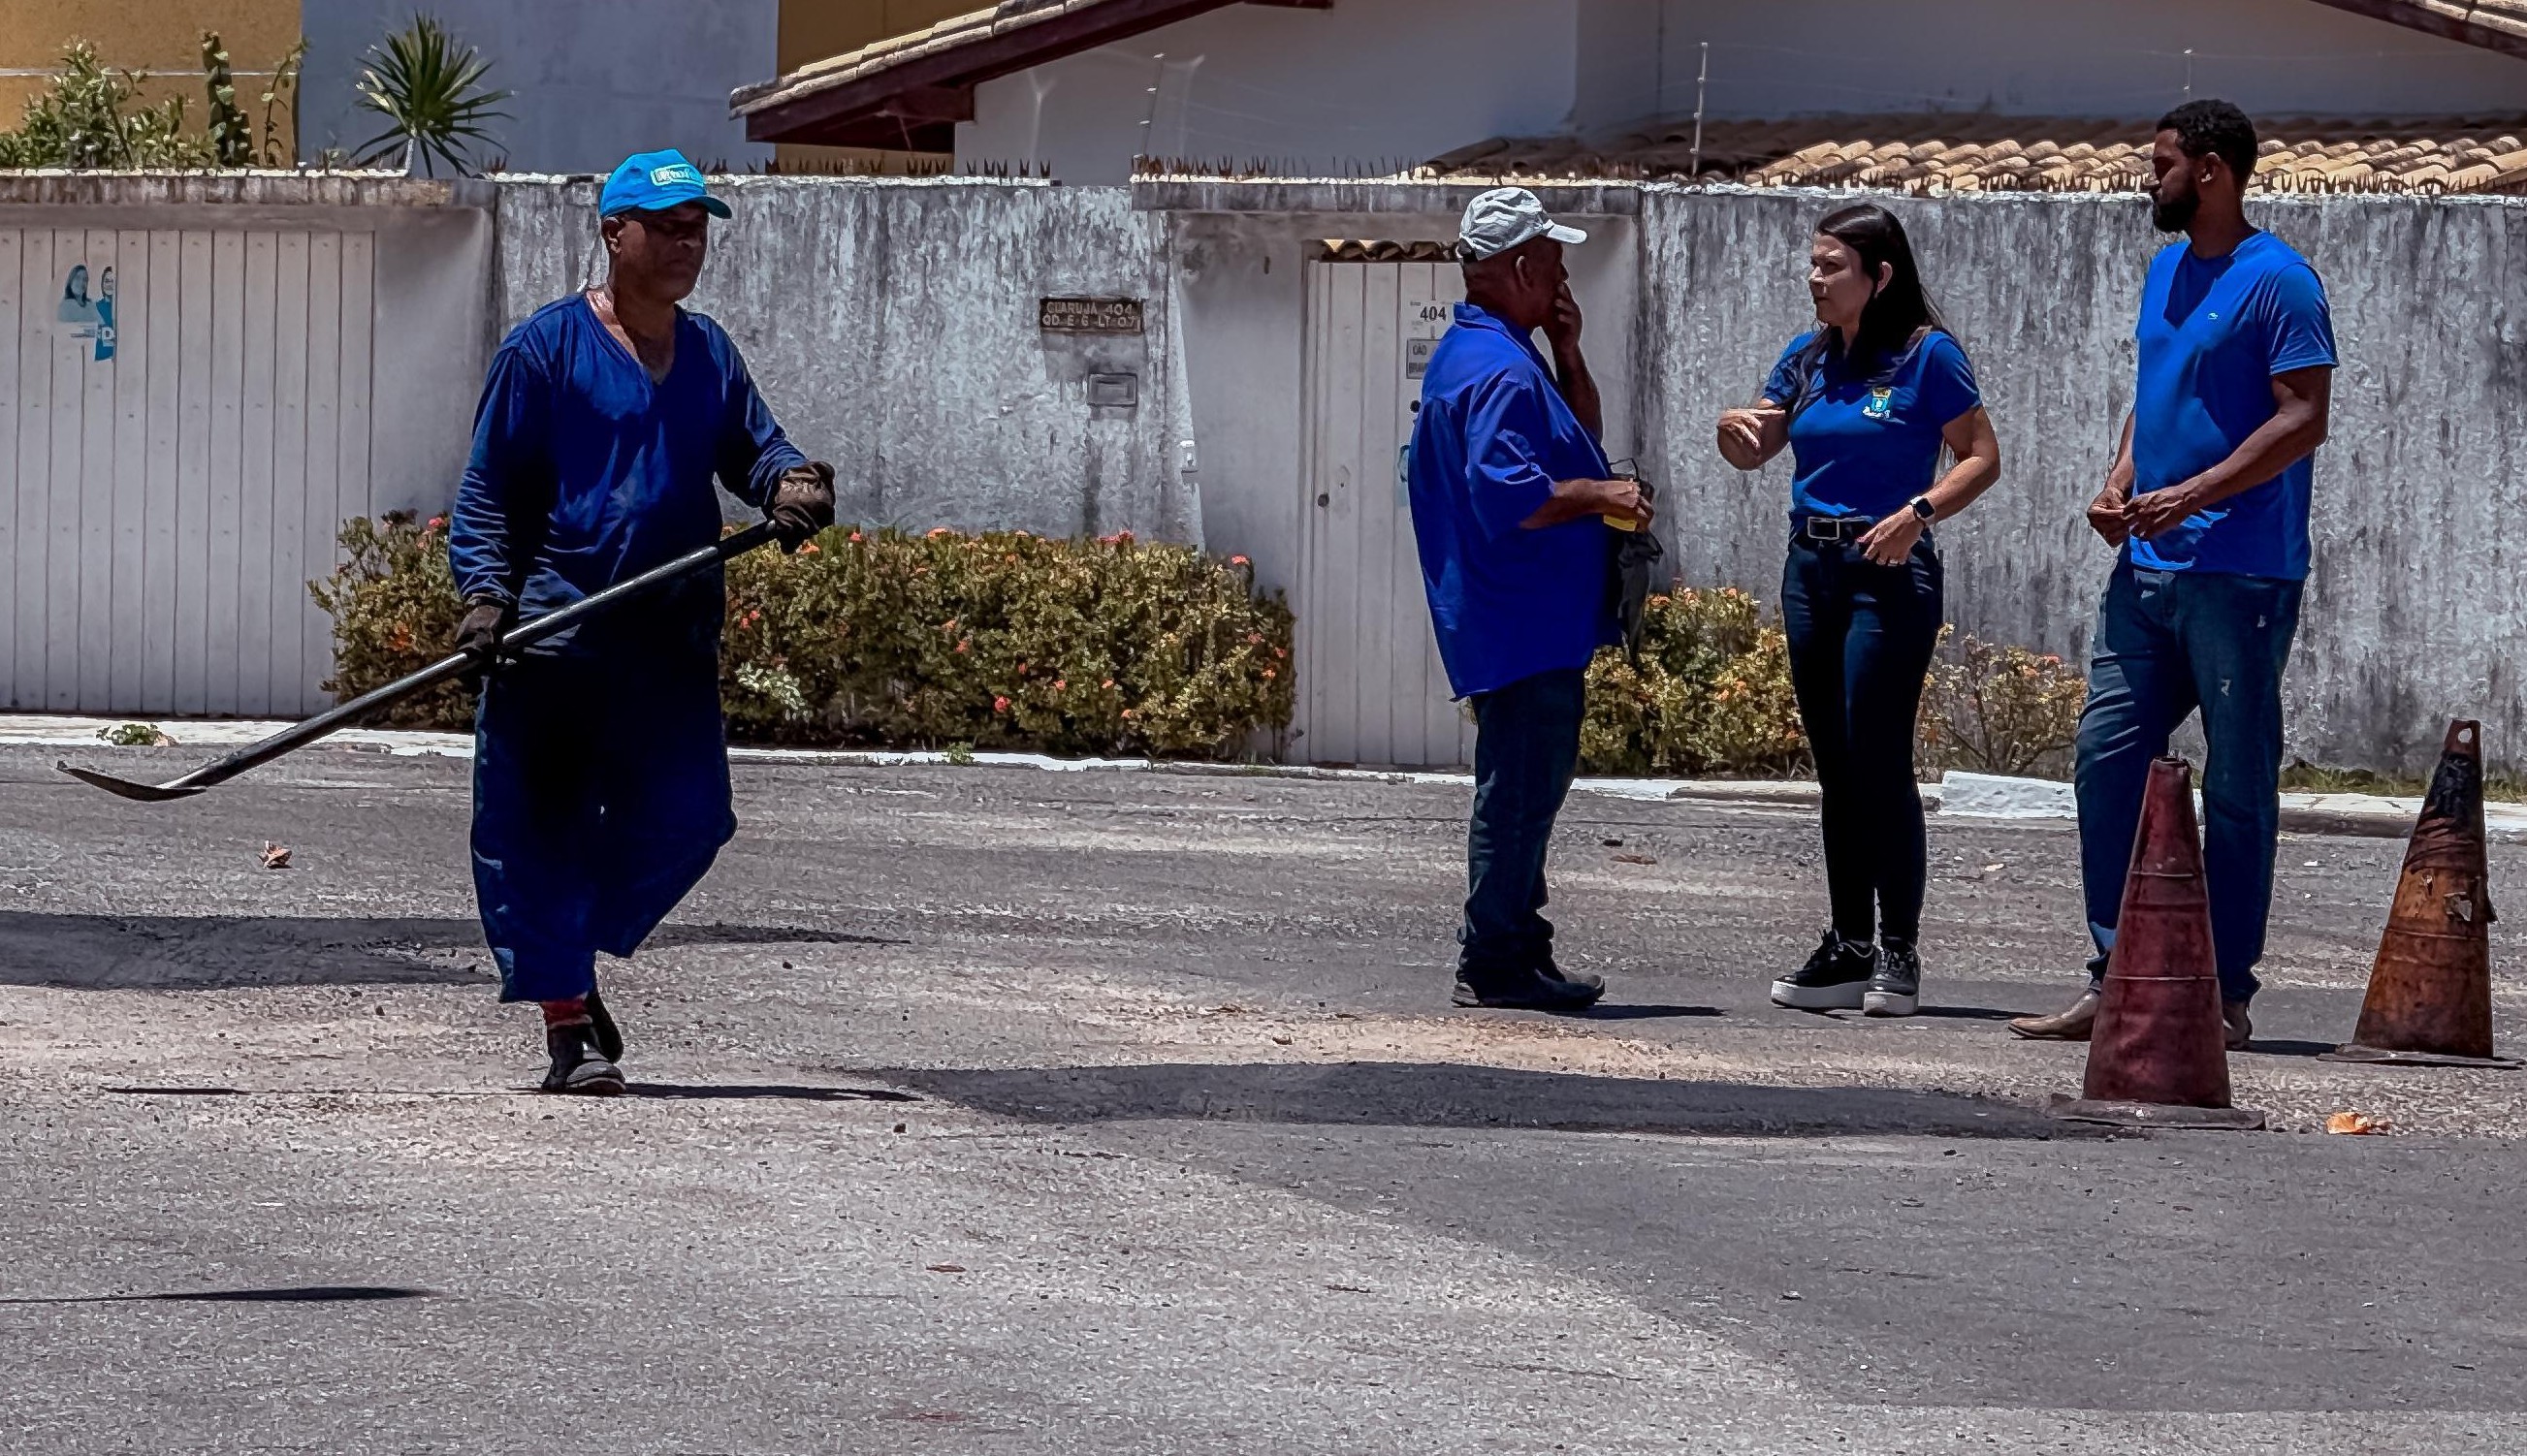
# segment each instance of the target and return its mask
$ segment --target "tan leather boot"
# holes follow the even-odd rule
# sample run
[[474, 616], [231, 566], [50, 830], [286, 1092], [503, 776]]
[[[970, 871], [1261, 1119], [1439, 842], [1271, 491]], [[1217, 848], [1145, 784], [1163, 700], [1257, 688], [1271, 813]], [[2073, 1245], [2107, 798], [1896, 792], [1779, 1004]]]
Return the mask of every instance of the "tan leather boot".
[[2008, 1029], [2017, 1036], [2032, 1039], [2050, 1039], [2085, 1041], [2089, 1038], [2100, 1001], [2099, 993], [2092, 989], [2086, 991], [2065, 1011], [2049, 1016], [2017, 1018], [2007, 1023]]

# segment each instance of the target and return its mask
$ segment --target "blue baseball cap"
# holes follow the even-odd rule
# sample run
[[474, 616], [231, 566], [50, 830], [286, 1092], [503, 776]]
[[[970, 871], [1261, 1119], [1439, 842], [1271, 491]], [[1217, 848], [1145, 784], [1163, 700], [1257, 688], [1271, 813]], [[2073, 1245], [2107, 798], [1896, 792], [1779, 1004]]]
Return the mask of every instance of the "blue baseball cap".
[[669, 149], [632, 155], [616, 168], [608, 179], [601, 194], [600, 215], [608, 218], [632, 211], [663, 211], [688, 202], [697, 202], [712, 216], [726, 220], [732, 213], [726, 203], [708, 194], [701, 172], [678, 150]]

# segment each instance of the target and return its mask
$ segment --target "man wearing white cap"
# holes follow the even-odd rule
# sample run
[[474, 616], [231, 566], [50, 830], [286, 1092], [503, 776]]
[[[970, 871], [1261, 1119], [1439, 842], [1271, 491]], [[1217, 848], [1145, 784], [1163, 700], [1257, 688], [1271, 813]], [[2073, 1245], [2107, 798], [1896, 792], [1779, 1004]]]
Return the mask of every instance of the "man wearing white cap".
[[[1609, 478], [1598, 394], [1579, 348], [1581, 322], [1563, 262], [1563, 246], [1585, 241], [1585, 232], [1554, 222], [1531, 191], [1500, 187], [1477, 196], [1465, 212], [1460, 241], [1468, 298], [1429, 360], [1408, 469], [1414, 524], [1440, 652], [1456, 695], [1470, 701], [1478, 725], [1467, 900], [1455, 1002], [1578, 1012], [1603, 994], [1599, 978], [1562, 973], [1552, 958], [1553, 927], [1538, 913], [1546, 902], [1544, 864], [1553, 825], [1576, 769], [1588, 660], [1619, 635], [1607, 589], [1607, 518], [1645, 526], [1652, 514], [1636, 482]], [[1549, 367], [1529, 336], [1541, 328], [1554, 357]]]

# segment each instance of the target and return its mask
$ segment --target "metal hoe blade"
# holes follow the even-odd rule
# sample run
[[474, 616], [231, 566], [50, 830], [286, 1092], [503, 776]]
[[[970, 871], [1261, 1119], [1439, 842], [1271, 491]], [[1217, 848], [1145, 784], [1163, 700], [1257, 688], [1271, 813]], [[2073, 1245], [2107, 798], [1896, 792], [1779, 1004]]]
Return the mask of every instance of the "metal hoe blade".
[[204, 792], [200, 786], [180, 786], [180, 781], [164, 785], [141, 783], [57, 761], [57, 769], [86, 783], [129, 799], [145, 802], [162, 802], [189, 797]]
[[[482, 667], [482, 658], [460, 652], [162, 784], [146, 784], [57, 762], [57, 768], [85, 783], [136, 802], [161, 802], [187, 798], [363, 720], [393, 704]], [[749, 527], [509, 630], [488, 651], [495, 659], [563, 631], [629, 599], [776, 539], [769, 523]]]

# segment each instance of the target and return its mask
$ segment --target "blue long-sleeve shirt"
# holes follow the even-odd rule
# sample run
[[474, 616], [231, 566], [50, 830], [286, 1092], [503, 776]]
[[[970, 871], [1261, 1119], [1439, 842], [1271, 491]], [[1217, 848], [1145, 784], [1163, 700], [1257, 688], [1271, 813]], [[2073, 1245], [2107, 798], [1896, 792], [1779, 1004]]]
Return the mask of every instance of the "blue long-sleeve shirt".
[[[531, 620], [716, 540], [722, 527], [713, 477], [746, 503], [762, 509], [783, 474], [807, 463], [783, 433], [756, 389], [733, 340], [708, 317], [679, 310], [674, 359], [665, 380], [653, 381], [641, 362], [608, 331], [584, 294], [547, 304], [513, 329], [490, 364], [450, 527], [451, 565], [462, 596], [515, 606], [518, 620]], [[636, 624], [674, 624], [715, 643], [724, 601], [719, 574], [710, 571], [660, 593], [647, 608], [596, 624], [604, 640], [630, 636]], [[552, 640], [546, 650], [567, 651], [576, 629]]]

